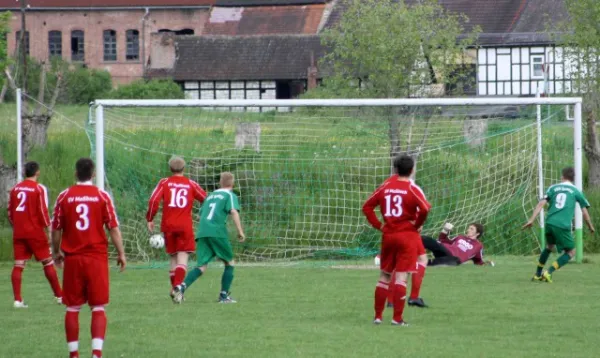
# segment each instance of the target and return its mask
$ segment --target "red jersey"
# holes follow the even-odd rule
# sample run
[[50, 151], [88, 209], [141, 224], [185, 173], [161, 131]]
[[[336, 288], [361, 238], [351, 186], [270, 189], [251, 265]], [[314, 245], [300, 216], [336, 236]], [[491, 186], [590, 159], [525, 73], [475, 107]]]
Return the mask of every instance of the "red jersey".
[[119, 225], [115, 209], [112, 200], [107, 192], [99, 189], [90, 182], [84, 182], [72, 186], [61, 193], [58, 197], [55, 205], [52, 226], [53, 230], [62, 230], [62, 237], [61, 250], [67, 255], [79, 254], [96, 255], [108, 255], [108, 242], [104, 227], [111, 229]]
[[173, 175], [167, 178], [161, 179], [152, 194], [148, 204], [148, 210], [146, 216], [146, 220], [151, 223], [158, 211], [161, 201], [163, 201], [161, 227], [161, 232], [179, 232], [193, 230], [192, 213], [194, 199], [202, 203], [208, 194], [194, 181], [184, 176]]
[[471, 260], [477, 265], [484, 265], [483, 254], [483, 244], [476, 239], [473, 239], [466, 236], [460, 235], [451, 240], [449, 239], [447, 234], [441, 232], [439, 235], [438, 240], [453, 256], [458, 258], [461, 263]]
[[50, 226], [50, 219], [48, 211], [48, 196], [47, 189], [42, 185], [33, 180], [26, 179], [14, 187], [10, 192], [8, 206], [8, 218], [13, 228], [13, 239], [38, 239], [48, 240], [44, 229]]
[[379, 205], [385, 224], [383, 228], [383, 233], [392, 233], [404, 231], [415, 231], [422, 226], [426, 219], [431, 206], [426, 199], [422, 190], [412, 181], [400, 180], [398, 176], [394, 175], [385, 181], [367, 200], [363, 206], [363, 212], [367, 218], [368, 222], [377, 229], [381, 229], [381, 223], [375, 213], [375, 208]]

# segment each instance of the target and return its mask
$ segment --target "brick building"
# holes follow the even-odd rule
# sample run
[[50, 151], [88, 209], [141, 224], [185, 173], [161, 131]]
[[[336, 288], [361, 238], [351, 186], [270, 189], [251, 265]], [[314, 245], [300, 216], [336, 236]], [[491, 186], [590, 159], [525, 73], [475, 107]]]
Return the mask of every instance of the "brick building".
[[[160, 32], [174, 32], [178, 34], [201, 34], [207, 21], [213, 0], [25, 0], [29, 7], [26, 11], [26, 51], [33, 57], [44, 61], [53, 56], [59, 56], [68, 61], [83, 63], [90, 68], [106, 69], [111, 73], [114, 83], [126, 83], [136, 79], [142, 78], [150, 49], [150, 34]], [[14, 54], [21, 27], [20, 1], [11, 0], [0, 0], [0, 11], [9, 11], [13, 13], [11, 24], [11, 32], [7, 39], [9, 52]]]

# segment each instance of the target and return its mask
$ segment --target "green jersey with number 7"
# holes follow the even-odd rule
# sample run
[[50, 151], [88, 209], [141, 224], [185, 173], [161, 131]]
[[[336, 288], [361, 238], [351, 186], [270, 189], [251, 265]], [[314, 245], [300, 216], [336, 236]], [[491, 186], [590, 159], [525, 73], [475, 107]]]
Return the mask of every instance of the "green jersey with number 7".
[[590, 205], [582, 192], [571, 183], [567, 182], [563, 182], [549, 187], [546, 193], [546, 199], [549, 204], [549, 208], [546, 219], [546, 224], [563, 229], [571, 229], [571, 227], [575, 211], [576, 203], [580, 204], [581, 208], [588, 208]]
[[218, 189], [208, 195], [201, 208], [200, 213], [200, 223], [197, 231], [196, 238], [219, 238], [228, 239], [227, 222], [227, 218], [232, 209], [240, 211], [240, 206], [238, 198], [230, 189]]

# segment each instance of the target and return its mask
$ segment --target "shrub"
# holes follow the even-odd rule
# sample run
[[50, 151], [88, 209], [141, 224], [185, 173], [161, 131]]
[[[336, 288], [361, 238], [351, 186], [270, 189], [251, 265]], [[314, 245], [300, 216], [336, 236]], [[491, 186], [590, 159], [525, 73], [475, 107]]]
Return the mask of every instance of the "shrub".
[[109, 94], [109, 98], [116, 99], [183, 99], [184, 95], [183, 91], [179, 85], [171, 80], [153, 80], [147, 81], [143, 80], [139, 80], [129, 84], [120, 86]]
[[87, 104], [92, 101], [106, 96], [112, 89], [112, 82], [110, 74], [106, 71], [86, 68], [82, 66], [78, 66], [66, 72], [64, 76], [64, 81], [62, 94], [60, 97], [60, 103], [77, 104]]

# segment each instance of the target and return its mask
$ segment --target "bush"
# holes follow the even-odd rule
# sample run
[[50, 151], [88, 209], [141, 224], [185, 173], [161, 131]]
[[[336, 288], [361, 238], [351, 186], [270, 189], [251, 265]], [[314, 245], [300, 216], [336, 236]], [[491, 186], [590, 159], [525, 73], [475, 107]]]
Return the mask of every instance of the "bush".
[[109, 94], [109, 98], [114, 99], [183, 99], [184, 95], [183, 91], [179, 85], [171, 80], [153, 80], [147, 81], [143, 80], [139, 80], [129, 84], [120, 86]]
[[106, 96], [112, 89], [112, 82], [110, 74], [105, 70], [87, 69], [82, 66], [78, 66], [74, 69], [65, 72], [63, 90], [60, 99], [60, 103], [71, 104], [87, 104], [95, 100]]

